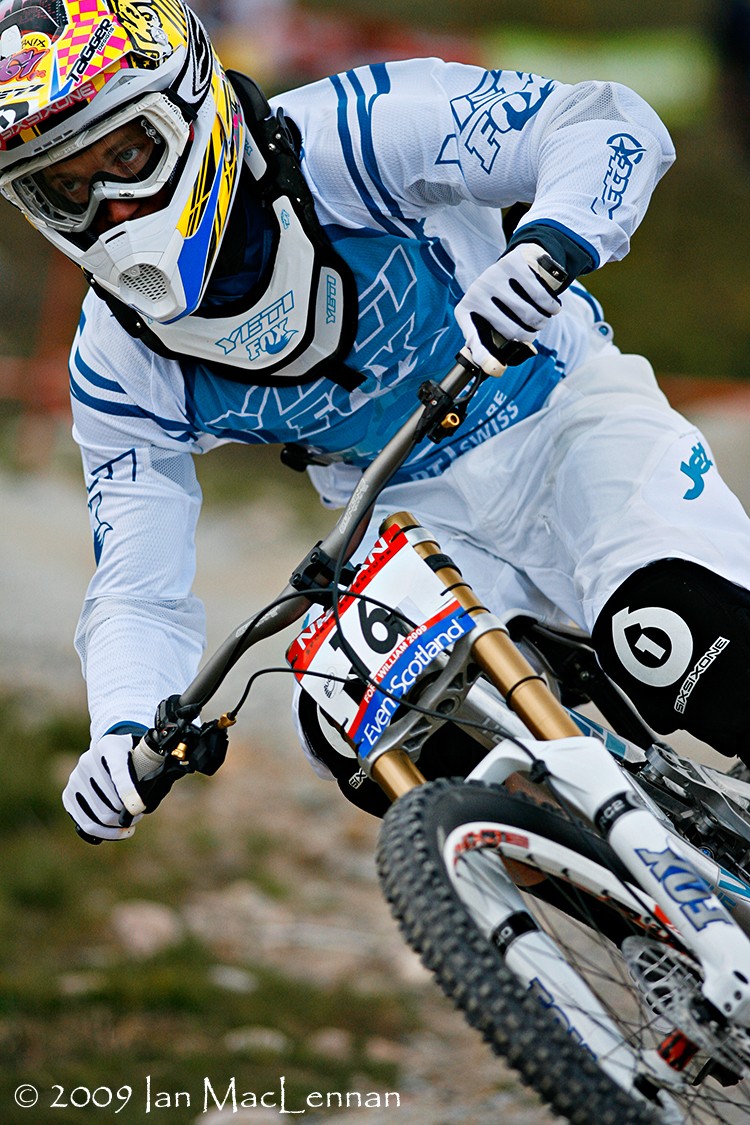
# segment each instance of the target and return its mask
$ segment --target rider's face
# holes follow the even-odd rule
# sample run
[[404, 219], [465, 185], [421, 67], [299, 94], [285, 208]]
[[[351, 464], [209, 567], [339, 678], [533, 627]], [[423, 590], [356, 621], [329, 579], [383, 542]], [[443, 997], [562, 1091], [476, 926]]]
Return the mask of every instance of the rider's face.
[[[133, 121], [122, 126], [75, 156], [53, 165], [43, 174], [47, 185], [56, 195], [85, 208], [94, 181], [102, 179], [130, 180], [137, 181], [152, 159], [156, 142], [138, 121]], [[163, 205], [163, 191], [152, 196], [136, 200], [120, 199], [104, 199], [98, 207], [91, 229], [98, 235], [125, 221], [154, 213]]]

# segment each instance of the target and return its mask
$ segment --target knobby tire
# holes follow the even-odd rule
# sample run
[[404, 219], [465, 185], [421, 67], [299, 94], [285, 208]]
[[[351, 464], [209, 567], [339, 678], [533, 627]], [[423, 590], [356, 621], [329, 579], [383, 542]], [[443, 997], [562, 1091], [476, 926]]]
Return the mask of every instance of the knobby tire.
[[622, 1090], [510, 971], [496, 948], [483, 936], [452, 887], [440, 849], [448, 834], [462, 823], [494, 819], [540, 833], [576, 850], [601, 857], [605, 846], [590, 832], [587, 848], [580, 828], [496, 787], [444, 778], [416, 788], [389, 808], [381, 829], [377, 857], [380, 882], [405, 938], [437, 980], [444, 993], [486, 1041], [553, 1110], [574, 1125], [653, 1125], [662, 1117], [658, 1109]]

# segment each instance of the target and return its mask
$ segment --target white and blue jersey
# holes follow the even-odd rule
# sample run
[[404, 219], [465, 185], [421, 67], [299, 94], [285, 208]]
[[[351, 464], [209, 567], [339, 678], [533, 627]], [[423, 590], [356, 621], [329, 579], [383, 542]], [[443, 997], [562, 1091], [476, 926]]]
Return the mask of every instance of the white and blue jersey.
[[[200, 608], [189, 595], [194, 571], [193, 536], [200, 500], [190, 457], [224, 442], [302, 443], [359, 469], [367, 464], [417, 406], [417, 388], [426, 378], [441, 379], [464, 342], [452, 312], [469, 285], [505, 248], [501, 209], [521, 200], [531, 205], [522, 224], [547, 224], [579, 244], [596, 266], [622, 256], [673, 153], [668, 135], [653, 111], [628, 88], [593, 82], [570, 86], [540, 77], [426, 59], [365, 67], [275, 98], [302, 136], [302, 165], [323, 229], [355, 278], [359, 305], [357, 336], [346, 364], [365, 377], [353, 392], [324, 379], [298, 386], [251, 387], [219, 377], [203, 362], [164, 359], [127, 335], [96, 295], [88, 295], [70, 360], [75, 437], [82, 446], [98, 566], [84, 608], [78, 641], [88, 681], [94, 738], [124, 719], [150, 723], [155, 702], [190, 679], [201, 652], [203, 629]], [[563, 295], [563, 309], [539, 335], [536, 358], [482, 384], [464, 424], [451, 439], [416, 450], [401, 471], [401, 479], [436, 478], [458, 456], [540, 410], [555, 385], [586, 358], [593, 330], [608, 331], [597, 303], [577, 284]], [[334, 498], [325, 469], [313, 477], [323, 494]], [[125, 685], [113, 662], [121, 667], [137, 664]], [[279, 347], [271, 335], [256, 346]]]

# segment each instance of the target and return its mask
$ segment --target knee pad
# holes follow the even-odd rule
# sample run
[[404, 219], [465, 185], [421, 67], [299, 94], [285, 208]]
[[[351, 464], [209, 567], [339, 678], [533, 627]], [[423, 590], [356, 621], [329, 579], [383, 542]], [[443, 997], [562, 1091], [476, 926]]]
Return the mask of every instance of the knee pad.
[[723, 754], [750, 760], [750, 731], [744, 704], [750, 683], [750, 592], [697, 564], [678, 559], [665, 559], [637, 570], [614, 592], [598, 616], [592, 635], [600, 665], [612, 680], [623, 689], [646, 722], [661, 735], [683, 728]]
[[[390, 802], [379, 786], [366, 775], [354, 752], [328, 720], [315, 701], [305, 692], [300, 692], [296, 705], [296, 715], [299, 732], [306, 752], [314, 763], [322, 764], [335, 779], [342, 793], [349, 801], [365, 811], [379, 817], [384, 816]], [[425, 741], [417, 766], [428, 780], [448, 776], [465, 776], [487, 753], [476, 741], [452, 723], [445, 723]]]
[[333, 777], [342, 793], [349, 801], [365, 811], [379, 817], [384, 816], [390, 802], [378, 785], [365, 774], [353, 749], [346, 744], [343, 738], [329, 721], [316, 702], [303, 690], [295, 701], [297, 727], [305, 752], [319, 774], [325, 773], [317, 767], [323, 765], [326, 776]]

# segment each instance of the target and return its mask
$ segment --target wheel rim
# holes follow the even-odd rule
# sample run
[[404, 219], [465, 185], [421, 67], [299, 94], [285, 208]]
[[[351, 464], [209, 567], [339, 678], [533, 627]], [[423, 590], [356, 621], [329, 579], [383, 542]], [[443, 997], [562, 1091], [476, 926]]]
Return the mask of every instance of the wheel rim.
[[[519, 891], [525, 909], [594, 994], [623, 1039], [644, 1062], [642, 1080], [649, 1088], [660, 1087], [659, 1099], [665, 1121], [680, 1120], [696, 1125], [747, 1125], [750, 1109], [750, 1084], [746, 1076], [727, 1088], [705, 1071], [710, 1064], [706, 1049], [698, 1049], [682, 1072], [662, 1067], [660, 1076], [655, 1081], [652, 1068], [658, 1050], [677, 1029], [662, 1014], [652, 1008], [637, 988], [619, 945], [598, 932], [595, 901], [569, 881], [550, 875], [546, 885], [534, 894]], [[488, 936], [495, 920], [508, 905], [502, 894], [500, 903], [491, 901], [502, 886], [503, 854], [518, 861], [518, 848], [511, 842], [519, 830], [517, 822], [492, 818], [459, 827], [444, 838], [441, 850], [443, 863], [456, 893], [480, 930]], [[541, 1000], [575, 1036], [577, 1013], [569, 1002], [564, 1011], [543, 984], [536, 986]], [[491, 843], [474, 845], [468, 854], [460, 843], [467, 830], [479, 837], [484, 833]], [[553, 886], [558, 905], [545, 902], [539, 893], [548, 893]], [[625, 920], [622, 934], [637, 933], [637, 928]], [[580, 1011], [580, 1024], [590, 1024], [590, 1011]], [[506, 964], [513, 971], [513, 957], [506, 953]], [[600, 1062], [606, 1070], [607, 1058], [600, 1058]], [[729, 1077], [724, 1067], [722, 1077]]]

